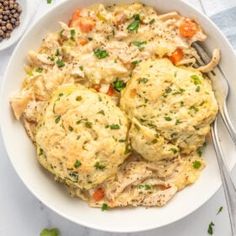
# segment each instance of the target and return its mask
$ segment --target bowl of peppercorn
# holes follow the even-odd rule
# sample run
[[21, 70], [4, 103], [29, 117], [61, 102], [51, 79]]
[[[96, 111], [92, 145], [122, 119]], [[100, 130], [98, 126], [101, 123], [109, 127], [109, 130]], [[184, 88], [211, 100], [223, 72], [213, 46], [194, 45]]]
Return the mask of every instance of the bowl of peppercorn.
[[17, 42], [23, 34], [27, 27], [32, 17], [34, 12], [36, 9], [36, 2], [38, 2], [39, 1], [25, 0], [0, 0], [0, 51], [5, 49], [11, 46]]

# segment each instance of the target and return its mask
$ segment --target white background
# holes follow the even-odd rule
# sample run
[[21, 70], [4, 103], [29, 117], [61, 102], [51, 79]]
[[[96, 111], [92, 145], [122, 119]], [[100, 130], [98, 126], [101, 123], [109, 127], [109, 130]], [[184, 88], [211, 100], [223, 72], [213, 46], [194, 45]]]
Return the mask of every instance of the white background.
[[[0, 136], [0, 210], [0, 236], [38, 236], [43, 228], [48, 227], [55, 227], [59, 228], [62, 236], [98, 236], [119, 235], [92, 230], [72, 223], [53, 212], [36, 199], [23, 184], [14, 171], [7, 157], [2, 141]], [[214, 232], [214, 236], [230, 236], [230, 227], [222, 189], [220, 189], [214, 197], [198, 210], [186, 218], [163, 228], [155, 230], [133, 234], [125, 234], [123, 235], [152, 236], [203, 236], [207, 235], [208, 224], [212, 221], [215, 223]], [[11, 48], [0, 53], [0, 75], [4, 74], [3, 73], [9, 58], [12, 52], [13, 48]], [[34, 20], [37, 20], [38, 17], [53, 6], [53, 4], [49, 5], [46, 4], [46, 0], [40, 0], [41, 2]], [[187, 0], [190, 2], [200, 9], [200, 5], [198, 0]], [[216, 214], [220, 206], [224, 207], [223, 211], [218, 216]], [[236, 169], [233, 173], [236, 178]], [[56, 3], [60, 2], [62, 0], [56, 0]], [[0, 84], [3, 78], [0, 76]], [[194, 199], [189, 199], [189, 201], [194, 201]]]

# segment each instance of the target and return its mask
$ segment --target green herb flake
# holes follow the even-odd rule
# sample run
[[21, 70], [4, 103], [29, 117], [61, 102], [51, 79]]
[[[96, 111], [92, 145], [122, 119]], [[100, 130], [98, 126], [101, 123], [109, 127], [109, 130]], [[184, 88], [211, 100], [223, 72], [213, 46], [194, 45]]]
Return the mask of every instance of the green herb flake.
[[197, 150], [197, 154], [199, 155], [200, 158], [202, 156], [202, 152], [203, 152], [201, 147], [200, 146]]
[[148, 81], [148, 79], [146, 78], [139, 78], [138, 81], [139, 84], [142, 83], [146, 84]]
[[121, 92], [121, 90], [123, 90], [126, 86], [125, 82], [121, 80], [117, 79], [113, 84], [113, 87], [116, 91]]
[[115, 130], [120, 129], [120, 126], [117, 124], [112, 124], [111, 126], [110, 124], [110, 129]]
[[75, 40], [76, 31], [73, 29], [71, 29], [70, 32], [70, 36], [72, 40]]
[[56, 56], [60, 56], [60, 51], [61, 50], [57, 49], [55, 55]]
[[200, 86], [197, 86], [195, 90], [196, 92], [200, 92]]
[[98, 113], [98, 114], [105, 115], [105, 114], [104, 110], [100, 110]]
[[198, 109], [197, 107], [193, 105], [194, 106], [190, 106], [189, 109], [195, 111], [193, 112], [198, 112], [199, 111], [199, 107]]
[[138, 185], [139, 190], [140, 189], [149, 190], [152, 188], [151, 185], [147, 184], [142, 184], [144, 185]]
[[178, 153], [178, 150], [176, 148], [170, 148], [170, 152], [171, 150], [174, 154]]
[[69, 131], [73, 132], [71, 131], [73, 131], [73, 127], [70, 126], [68, 127]]
[[55, 122], [56, 124], [60, 122], [61, 118], [60, 114], [59, 117], [58, 115], [55, 119]]
[[155, 144], [159, 141], [157, 139], [153, 139], [155, 140], [151, 140], [153, 141], [150, 143]]
[[195, 160], [192, 165], [194, 169], [199, 169], [201, 166], [202, 165], [200, 161]]
[[74, 164], [75, 169], [76, 168], [79, 168], [81, 166], [81, 162], [78, 160], [76, 160]]
[[223, 206], [222, 206], [218, 209], [217, 214], [217, 215], [222, 212], [223, 208]]
[[81, 101], [82, 99], [82, 97], [81, 96], [77, 96], [76, 99], [76, 101]]
[[133, 21], [128, 25], [127, 29], [129, 32], [133, 32], [135, 31], [137, 32], [141, 22], [140, 15], [136, 14], [133, 16]]
[[56, 61], [56, 63], [59, 69], [60, 68], [61, 68], [65, 66], [65, 64], [63, 60], [59, 59]]
[[36, 72], [41, 73], [43, 72], [43, 68], [38, 67], [38, 68], [35, 69]]
[[42, 230], [40, 234], [40, 236], [59, 236], [59, 234], [60, 234], [58, 229], [56, 228], [48, 229], [46, 228]]
[[133, 66], [134, 64], [135, 66], [139, 64], [141, 61], [142, 60], [136, 60], [131, 62]]
[[52, 0], [47, 0], [47, 4], [51, 4], [52, 2]]
[[148, 43], [145, 41], [133, 41], [132, 44], [140, 49], [143, 48], [144, 45]]
[[77, 137], [77, 139], [78, 141], [81, 137], [79, 134]]
[[149, 23], [149, 24], [153, 24], [155, 21], [155, 19], [152, 19]]
[[85, 125], [87, 128], [92, 128], [92, 123], [87, 121], [86, 120]]
[[72, 181], [74, 182], [78, 182], [78, 173], [76, 172], [69, 172], [69, 175]]
[[173, 119], [171, 117], [167, 116], [166, 116], [163, 118], [167, 121], [171, 121]]
[[191, 78], [192, 79], [194, 84], [197, 85], [201, 84], [201, 80], [200, 80], [199, 76], [195, 75], [192, 75]]
[[41, 148], [39, 148], [39, 154], [38, 155], [40, 156], [44, 154], [44, 150]]
[[98, 59], [102, 59], [108, 57], [109, 55], [109, 53], [105, 50], [97, 48], [97, 49], [94, 50], [94, 54]]
[[213, 235], [214, 231], [213, 232], [213, 227], [216, 225], [212, 222], [211, 222], [208, 227], [208, 231], [207, 231], [209, 235]]
[[96, 169], [97, 170], [103, 170], [107, 167], [106, 166], [101, 164], [98, 162], [96, 162], [94, 166]]
[[105, 211], [109, 209], [109, 206], [105, 203], [103, 203], [101, 209], [103, 211]]

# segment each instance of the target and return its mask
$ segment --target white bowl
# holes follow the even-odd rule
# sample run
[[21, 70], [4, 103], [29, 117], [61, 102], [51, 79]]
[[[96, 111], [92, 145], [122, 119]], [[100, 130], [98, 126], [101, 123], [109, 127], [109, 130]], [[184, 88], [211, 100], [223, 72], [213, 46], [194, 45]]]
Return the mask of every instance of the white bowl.
[[18, 0], [19, 3], [22, 9], [22, 12], [20, 16], [20, 25], [16, 28], [13, 31], [10, 38], [8, 39], [6, 39], [1, 42], [0, 43], [0, 51], [6, 49], [14, 44], [18, 41], [25, 31], [31, 20], [34, 13], [39, 2], [39, 0]]
[[[24, 76], [23, 66], [26, 61], [26, 56], [29, 49], [36, 49], [47, 32], [54, 31], [59, 29], [58, 21], [68, 21], [71, 14], [76, 8], [95, 3], [98, 0], [68, 0], [59, 5], [43, 16], [23, 37], [14, 52], [8, 66], [2, 86], [0, 106], [1, 110], [0, 117], [3, 139], [10, 159], [18, 175], [29, 189], [39, 200], [59, 214], [72, 221], [85, 226], [106, 231], [121, 232], [134, 232], [156, 228], [169, 224], [182, 218], [193, 212], [201, 206], [216, 193], [221, 184], [216, 159], [212, 145], [208, 145], [205, 154], [207, 165], [200, 178], [195, 184], [178, 193], [174, 199], [166, 206], [162, 208], [135, 208], [117, 209], [103, 212], [99, 209], [89, 208], [87, 204], [77, 199], [72, 199], [60, 184], [56, 183], [53, 179], [37, 162], [35, 152], [35, 148], [27, 136], [22, 124], [14, 119], [9, 104], [10, 96], [19, 90]], [[205, 45], [210, 49], [220, 48], [222, 52], [222, 56], [221, 65], [230, 81], [232, 91], [229, 102], [229, 108], [234, 121], [236, 121], [236, 108], [232, 101], [236, 101], [236, 82], [235, 78], [236, 72], [236, 59], [233, 51], [227, 40], [217, 28], [209, 19], [187, 4], [179, 0], [143, 0], [144, 3], [154, 6], [158, 11], [165, 12], [175, 10], [184, 15], [197, 19], [203, 27], [209, 37]], [[225, 150], [227, 150], [226, 161], [229, 167], [232, 168], [236, 161], [235, 157], [236, 151], [225, 130], [220, 126], [221, 139]], [[117, 1], [102, 0], [103, 3], [117, 3]]]

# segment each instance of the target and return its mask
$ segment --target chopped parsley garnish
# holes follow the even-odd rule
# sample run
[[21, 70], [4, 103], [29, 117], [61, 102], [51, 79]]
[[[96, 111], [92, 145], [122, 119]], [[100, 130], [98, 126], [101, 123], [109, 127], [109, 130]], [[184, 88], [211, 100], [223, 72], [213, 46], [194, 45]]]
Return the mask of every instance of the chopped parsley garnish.
[[195, 90], [196, 92], [200, 92], [200, 86], [197, 86]]
[[38, 67], [38, 69], [37, 67], [35, 71], [39, 73], [42, 73], [43, 69], [43, 68]]
[[153, 24], [155, 21], [155, 19], [152, 19], [149, 23], [149, 24]]
[[78, 182], [78, 173], [76, 172], [69, 172], [69, 176], [70, 176], [72, 181], [74, 182]]
[[81, 101], [82, 99], [82, 97], [81, 96], [77, 96], [76, 99], [76, 101]]
[[140, 16], [139, 14], [135, 14], [133, 17], [133, 21], [128, 25], [127, 29], [129, 32], [133, 32], [135, 31], [137, 32], [141, 22]]
[[79, 168], [81, 166], [81, 162], [78, 160], [76, 160], [75, 164], [74, 162], [74, 167], [77, 168]]
[[56, 124], [60, 122], [61, 116], [60, 115], [55, 118], [55, 122]]
[[79, 134], [77, 137], [77, 139], [78, 141], [81, 137]]
[[80, 70], [83, 71], [84, 70], [83, 66], [79, 66]]
[[201, 166], [201, 162], [196, 160], [195, 160], [192, 165], [194, 169], [199, 169]]
[[103, 203], [101, 209], [103, 211], [105, 211], [109, 209], [109, 206], [105, 203]]
[[70, 30], [70, 35], [72, 40], [75, 40], [76, 31], [73, 29]]
[[175, 123], [175, 125], [181, 124], [182, 123], [178, 118]]
[[60, 56], [60, 51], [61, 50], [57, 49], [55, 55], [56, 56]]
[[126, 85], [124, 81], [118, 79], [113, 83], [113, 87], [116, 91], [121, 92], [122, 89], [124, 89]]
[[98, 49], [94, 50], [94, 54], [98, 59], [102, 59], [105, 58], [109, 56], [109, 53], [105, 50], [97, 48]]
[[223, 208], [223, 206], [221, 206], [218, 210], [217, 215], [222, 212]]
[[62, 93], [58, 93], [60, 94], [57, 96], [61, 97], [65, 94]]
[[143, 184], [142, 186], [142, 184], [138, 186], [139, 189], [150, 190], [152, 188], [151, 185], [147, 184]]
[[136, 65], [140, 63], [141, 61], [142, 60], [138, 60], [130, 62], [134, 65]]
[[144, 45], [148, 43], [145, 41], [133, 41], [132, 43], [133, 45], [138, 47], [139, 49], [143, 48]]
[[101, 164], [98, 162], [96, 162], [94, 166], [97, 170], [104, 170], [106, 166]]
[[201, 158], [202, 154], [202, 148], [200, 146], [197, 150], [197, 153]]
[[213, 228], [215, 225], [213, 222], [211, 222], [208, 227], [208, 231], [207, 231], [209, 235], [213, 235], [213, 231], [214, 233]]
[[114, 129], [120, 129], [120, 126], [117, 124], [112, 124], [111, 126], [110, 124], [110, 129], [116, 130]]
[[155, 144], [159, 141], [157, 139], [153, 139], [151, 143], [154, 144]]
[[148, 79], [146, 78], [139, 78], [138, 81], [139, 84], [142, 83], [146, 84], [148, 81]]
[[172, 91], [171, 87], [169, 87], [165, 89], [165, 93], [170, 93]]
[[104, 110], [100, 110], [98, 113], [98, 114], [105, 115], [105, 114]]
[[92, 123], [87, 121], [86, 120], [85, 125], [87, 128], [92, 128]]
[[60, 59], [59, 58], [56, 62], [56, 63], [59, 69], [60, 68], [65, 66], [65, 65], [64, 61]]
[[197, 85], [201, 84], [201, 80], [200, 80], [199, 76], [195, 75], [192, 75], [191, 78], [192, 79], [194, 84]]
[[163, 118], [167, 121], [171, 121], [173, 119], [171, 117], [167, 116], [166, 116]]
[[179, 151], [175, 148], [170, 148], [170, 152], [171, 151], [175, 154]]
[[124, 154], [129, 154], [130, 153], [132, 149], [131, 150], [131, 145], [129, 144], [127, 144], [125, 150]]
[[43, 149], [41, 147], [39, 150], [39, 156], [43, 155], [44, 153]]
[[[59, 236], [59, 230], [56, 228], [48, 229], [46, 228], [42, 230], [40, 234], [40, 236]], [[48, 1], [49, 3], [49, 0]]]
[[199, 111], [199, 107], [198, 109], [197, 107], [193, 105], [194, 106], [190, 106], [189, 109], [194, 111], [197, 112]]
[[73, 131], [73, 127], [70, 126], [68, 127], [69, 131], [73, 132], [71, 131]]
[[47, 4], [51, 4], [52, 2], [52, 0], [47, 0]]

